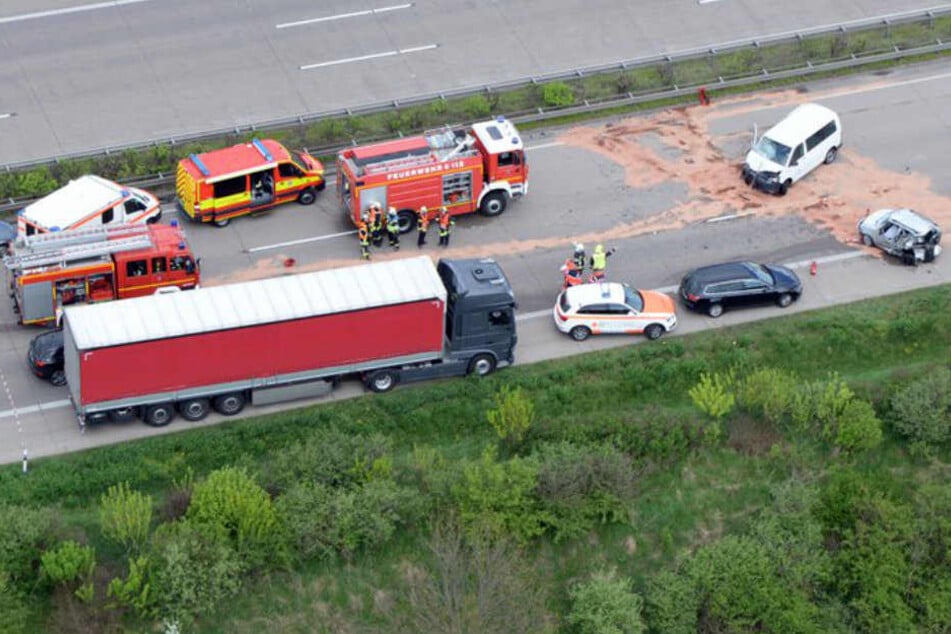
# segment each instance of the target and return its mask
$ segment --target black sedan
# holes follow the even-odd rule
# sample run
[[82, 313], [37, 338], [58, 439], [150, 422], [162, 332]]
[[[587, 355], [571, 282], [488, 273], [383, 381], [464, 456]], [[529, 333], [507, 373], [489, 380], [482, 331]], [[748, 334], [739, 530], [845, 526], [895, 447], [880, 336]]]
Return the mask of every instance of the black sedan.
[[60, 386], [66, 384], [66, 376], [64, 370], [64, 339], [62, 329], [56, 329], [38, 335], [31, 340], [28, 351], [28, 362], [33, 373], [37, 376], [47, 380], [54, 385]]
[[688, 308], [704, 312], [714, 318], [719, 317], [726, 308], [752, 306], [767, 303], [775, 303], [782, 307], [787, 307], [801, 295], [802, 283], [793, 271], [783, 266], [748, 262], [731, 262], [699, 268], [687, 274], [682, 280], [679, 291], [680, 298]]

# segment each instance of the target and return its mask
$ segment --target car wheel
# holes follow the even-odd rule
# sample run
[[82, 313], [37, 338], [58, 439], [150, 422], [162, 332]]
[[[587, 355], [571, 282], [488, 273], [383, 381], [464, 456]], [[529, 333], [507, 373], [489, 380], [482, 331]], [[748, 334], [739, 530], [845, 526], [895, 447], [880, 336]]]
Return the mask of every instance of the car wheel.
[[57, 386], [62, 386], [66, 385], [67, 381], [66, 375], [64, 370], [54, 370], [49, 377], [49, 381], [52, 385]]
[[300, 192], [298, 198], [298, 202], [302, 205], [310, 205], [314, 203], [316, 199], [316, 194], [312, 188], [307, 188]]
[[777, 303], [780, 307], [785, 308], [789, 306], [792, 303], [793, 299], [792, 295], [789, 293], [781, 293], [777, 299]]
[[219, 413], [225, 416], [233, 416], [238, 414], [244, 409], [246, 402], [245, 396], [241, 392], [236, 392], [217, 396], [213, 400], [213, 408]]
[[707, 308], [707, 313], [710, 317], [714, 318], [718, 318], [723, 314], [724, 310], [723, 305], [719, 303], [711, 303]]
[[497, 216], [503, 213], [507, 206], [507, 196], [504, 192], [496, 191], [488, 194], [484, 197], [480, 205], [480, 213], [485, 216]]
[[870, 235], [865, 233], [861, 234], [862, 241], [865, 246], [869, 247], [873, 246], [873, 241]]
[[205, 398], [195, 398], [184, 400], [178, 403], [178, 410], [181, 416], [186, 420], [192, 422], [196, 422], [205, 418], [210, 412], [211, 408], [209, 400]]
[[583, 326], [575, 326], [570, 332], [571, 337], [576, 341], [583, 341], [587, 339], [591, 334], [590, 328]]
[[788, 192], [789, 187], [792, 185], [791, 179], [787, 179], [786, 181], [781, 184], [779, 189], [777, 193], [780, 196], [785, 196]]
[[473, 374], [482, 377], [490, 374], [496, 369], [496, 360], [491, 354], [478, 354], [470, 362], [468, 369], [468, 374]]
[[125, 407], [111, 410], [108, 413], [109, 420], [114, 423], [127, 423], [137, 419], [137, 409], [134, 407]]
[[828, 151], [825, 157], [824, 162], [825, 164], [829, 164], [833, 163], [836, 159], [837, 155], [837, 148], [832, 146]]
[[227, 227], [230, 224], [231, 220], [230, 218], [224, 218], [222, 219], [216, 219], [212, 222], [216, 227], [221, 228]]
[[659, 324], [651, 324], [645, 328], [644, 333], [648, 340], [655, 340], [661, 337], [664, 333], [664, 328]]
[[395, 386], [398, 381], [398, 376], [396, 372], [391, 370], [382, 370], [371, 373], [366, 380], [366, 384], [369, 389], [374, 392], [381, 393], [389, 391]]
[[146, 424], [153, 427], [163, 427], [169, 424], [175, 418], [175, 409], [171, 403], [160, 403], [147, 406], [144, 411], [143, 415], [143, 419]]

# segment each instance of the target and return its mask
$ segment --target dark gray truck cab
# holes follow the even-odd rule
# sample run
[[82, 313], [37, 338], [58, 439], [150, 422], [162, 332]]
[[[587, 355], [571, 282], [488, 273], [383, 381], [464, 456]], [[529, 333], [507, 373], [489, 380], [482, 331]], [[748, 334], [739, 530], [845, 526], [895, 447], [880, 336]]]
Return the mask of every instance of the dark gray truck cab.
[[481, 376], [489, 374], [499, 367], [514, 364], [514, 349], [517, 342], [515, 315], [516, 304], [513, 291], [501, 267], [493, 259], [443, 259], [438, 262], [437, 271], [447, 291], [447, 299], [444, 334], [444, 352], [440, 360], [370, 372], [363, 379], [369, 389], [379, 392], [387, 391], [396, 383], [470, 374]]

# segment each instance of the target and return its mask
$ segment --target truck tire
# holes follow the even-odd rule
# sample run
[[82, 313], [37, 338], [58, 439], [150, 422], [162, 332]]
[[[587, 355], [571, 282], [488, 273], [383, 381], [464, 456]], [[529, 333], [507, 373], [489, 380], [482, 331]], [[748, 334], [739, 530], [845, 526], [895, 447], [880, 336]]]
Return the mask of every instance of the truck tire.
[[374, 392], [381, 393], [389, 391], [398, 383], [398, 375], [396, 371], [390, 370], [378, 370], [369, 374], [366, 379], [366, 384], [367, 388]]
[[143, 419], [146, 424], [153, 427], [163, 427], [167, 425], [174, 419], [176, 412], [172, 403], [157, 403], [146, 407], [143, 413]]
[[316, 199], [316, 194], [313, 188], [308, 188], [301, 191], [298, 197], [298, 202], [302, 205], [310, 205], [314, 203]]
[[417, 215], [414, 211], [406, 209], [398, 211], [399, 227], [399, 233], [404, 234], [410, 232], [415, 227]]
[[471, 359], [468, 368], [468, 374], [474, 375], [480, 377], [490, 375], [496, 368], [497, 363], [494, 355], [483, 353], [475, 356]]
[[138, 417], [138, 413], [136, 407], [127, 407], [123, 408], [119, 408], [108, 411], [108, 419], [113, 423], [127, 423], [133, 421]]
[[502, 191], [494, 191], [487, 194], [481, 201], [479, 210], [482, 215], [490, 217], [499, 215], [503, 213], [507, 207], [508, 197], [506, 193]]
[[210, 413], [211, 407], [209, 400], [206, 398], [193, 398], [180, 401], [177, 406], [179, 413], [186, 421], [195, 422], [202, 420]]
[[225, 416], [231, 416], [236, 415], [244, 409], [246, 402], [245, 396], [239, 392], [220, 395], [214, 398], [213, 403], [214, 409], [219, 413]]

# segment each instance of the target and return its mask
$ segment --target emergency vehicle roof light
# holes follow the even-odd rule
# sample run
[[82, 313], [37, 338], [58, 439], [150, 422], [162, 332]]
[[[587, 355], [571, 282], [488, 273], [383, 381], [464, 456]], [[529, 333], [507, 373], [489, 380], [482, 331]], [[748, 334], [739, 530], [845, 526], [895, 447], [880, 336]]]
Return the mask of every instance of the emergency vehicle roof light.
[[211, 174], [210, 170], [205, 166], [198, 156], [199, 155], [192, 153], [194, 154], [190, 154], [190, 159], [196, 166], [202, 174], [206, 177], [210, 176]]
[[130, 194], [129, 190], [125, 189], [121, 190], [121, 195], [124, 197], [128, 197]]
[[517, 137], [513, 137], [512, 140], [513, 145], [518, 145], [519, 141], [519, 138]]
[[172, 219], [170, 222], [170, 226], [174, 227], [178, 227], [179, 223], [178, 219], [176, 218], [177, 219]]
[[59, 226], [52, 226], [54, 227], [50, 227], [50, 232], [57, 232], [61, 230]]
[[185, 250], [186, 246], [186, 245], [184, 241], [180, 241], [178, 245], [178, 248], [181, 250]]
[[496, 119], [497, 122], [500, 123], [504, 123], [505, 121], [505, 117], [502, 115], [498, 115]]
[[266, 161], [271, 162], [274, 160], [272, 156], [265, 146], [261, 142], [259, 139], [255, 138], [251, 141], [254, 146]]

